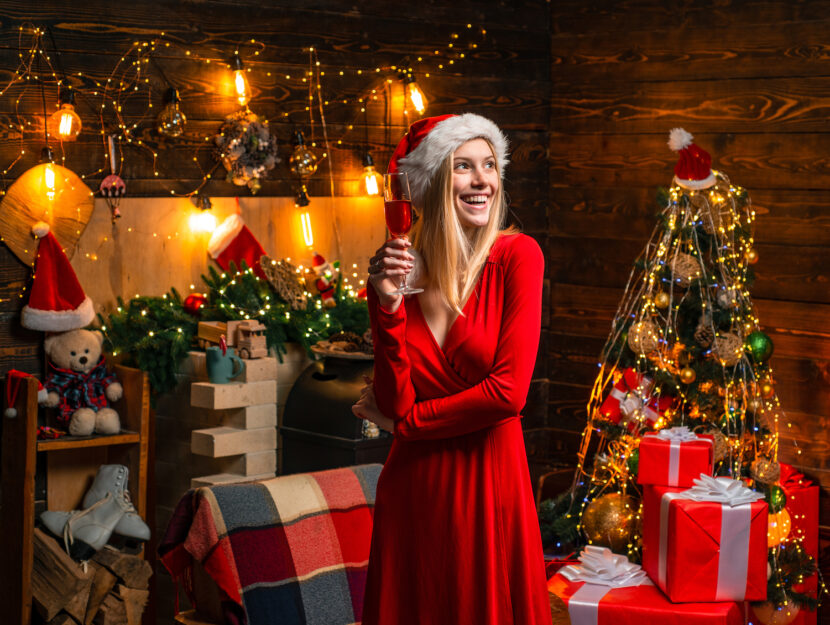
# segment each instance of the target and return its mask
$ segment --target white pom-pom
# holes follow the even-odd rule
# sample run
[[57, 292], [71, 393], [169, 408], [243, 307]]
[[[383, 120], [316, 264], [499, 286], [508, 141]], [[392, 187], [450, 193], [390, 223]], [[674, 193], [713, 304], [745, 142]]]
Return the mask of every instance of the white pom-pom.
[[8, 407], [7, 409], [6, 407], [5, 413], [4, 413], [6, 417], [11, 419], [17, 417], [17, 412], [16, 408], [12, 407]]
[[31, 231], [35, 238], [39, 239], [47, 235], [51, 227], [48, 224], [42, 221], [39, 221], [33, 226]]
[[692, 144], [693, 136], [682, 128], [675, 128], [670, 131], [668, 145], [672, 151], [676, 151], [676, 152], [687, 147]]

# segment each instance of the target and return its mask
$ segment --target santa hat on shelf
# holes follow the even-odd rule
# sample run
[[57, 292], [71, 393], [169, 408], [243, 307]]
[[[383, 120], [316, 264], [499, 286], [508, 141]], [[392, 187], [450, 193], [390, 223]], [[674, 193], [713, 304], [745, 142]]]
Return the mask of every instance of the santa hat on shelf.
[[260, 265], [260, 259], [265, 253], [263, 248], [247, 227], [239, 214], [233, 214], [226, 219], [214, 232], [208, 244], [208, 251], [211, 257], [219, 264], [222, 269], [227, 271], [232, 260], [239, 268], [242, 260], [263, 280], [265, 276]]
[[29, 301], [23, 309], [21, 322], [23, 326], [30, 329], [51, 332], [63, 332], [83, 328], [93, 321], [95, 314], [92, 301], [85, 294], [60, 244], [44, 222], [38, 222], [32, 229], [34, 236], [39, 239], [34, 276]]
[[440, 168], [446, 158], [467, 141], [478, 138], [484, 138], [492, 144], [502, 177], [509, 161], [507, 156], [508, 142], [505, 136], [494, 122], [479, 115], [467, 113], [459, 115], [450, 114], [421, 119], [411, 125], [408, 132], [399, 143], [390, 160], [388, 171], [392, 173], [399, 171], [407, 173], [413, 203], [417, 206], [422, 206], [422, 201], [431, 181]]
[[674, 182], [682, 187], [692, 190], [700, 190], [708, 188], [715, 184], [716, 180], [711, 168], [711, 155], [693, 142], [693, 136], [682, 128], [675, 128], [670, 131], [668, 144], [671, 149], [679, 153], [679, 159], [675, 169]]
[[[20, 387], [24, 380], [35, 377], [30, 374], [17, 370], [13, 369], [6, 372], [6, 409], [4, 413], [7, 418], [15, 418], [18, 414], [15, 406], [19, 392]], [[48, 393], [41, 382], [37, 379], [37, 386], [38, 390], [37, 397], [38, 404], [44, 403], [48, 397]]]

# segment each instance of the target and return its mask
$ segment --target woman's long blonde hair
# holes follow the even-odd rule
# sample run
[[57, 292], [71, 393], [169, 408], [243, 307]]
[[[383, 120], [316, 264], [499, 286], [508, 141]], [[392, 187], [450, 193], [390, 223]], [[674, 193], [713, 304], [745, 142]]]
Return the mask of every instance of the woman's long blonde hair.
[[431, 181], [424, 197], [423, 206], [419, 208], [419, 218], [412, 231], [413, 247], [421, 255], [424, 265], [422, 274], [428, 286], [437, 288], [448, 307], [458, 314], [463, 314], [462, 308], [472, 294], [492, 246], [500, 234], [515, 232], [514, 228], [502, 231], [507, 211], [500, 171], [493, 146], [489, 140], [485, 139], [493, 154], [500, 180], [499, 188], [493, 199], [487, 225], [471, 230], [472, 235], [468, 237], [457, 214], [452, 184], [453, 166], [453, 154], [449, 155]]

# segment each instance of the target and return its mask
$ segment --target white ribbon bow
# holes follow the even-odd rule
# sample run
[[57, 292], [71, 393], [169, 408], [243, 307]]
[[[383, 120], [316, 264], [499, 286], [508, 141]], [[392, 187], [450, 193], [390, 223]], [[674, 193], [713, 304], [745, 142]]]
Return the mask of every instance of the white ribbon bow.
[[725, 477], [712, 477], [702, 473], [699, 478], [694, 480], [694, 486], [678, 495], [686, 499], [721, 503], [733, 507], [764, 499], [764, 495], [746, 487], [742, 482]]
[[615, 588], [642, 585], [648, 578], [646, 573], [639, 564], [632, 563], [623, 555], [614, 554], [610, 549], [592, 545], [587, 545], [579, 556], [580, 565], [572, 565], [565, 567], [561, 570], [563, 576], [570, 581], [583, 581], [590, 584], [595, 584]]
[[603, 597], [614, 588], [644, 585], [653, 585], [640, 565], [630, 562], [625, 556], [614, 554], [607, 548], [590, 545], [585, 547], [579, 558], [581, 565], [570, 565], [561, 569], [560, 574], [571, 582], [583, 581], [586, 583], [572, 595], [568, 602], [569, 615], [573, 625], [598, 625], [598, 606]]
[[666, 428], [658, 431], [656, 435], [660, 439], [672, 442], [685, 442], [698, 440], [698, 436], [685, 426], [676, 426], [678, 427]]

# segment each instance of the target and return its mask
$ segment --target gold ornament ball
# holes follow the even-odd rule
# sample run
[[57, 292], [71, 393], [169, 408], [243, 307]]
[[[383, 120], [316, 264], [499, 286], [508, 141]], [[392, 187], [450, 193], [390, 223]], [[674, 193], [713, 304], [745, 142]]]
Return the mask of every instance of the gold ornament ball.
[[758, 457], [752, 464], [750, 470], [750, 475], [757, 481], [768, 485], [777, 483], [780, 477], [780, 467], [779, 463], [763, 457]]
[[737, 334], [729, 333], [714, 337], [714, 351], [724, 366], [732, 366], [738, 363], [744, 355], [744, 348], [743, 339]]
[[636, 505], [633, 498], [617, 493], [609, 493], [598, 497], [588, 504], [583, 514], [582, 525], [586, 536], [591, 543], [607, 547], [613, 551], [619, 553], [625, 552], [634, 532], [636, 524], [635, 513]]
[[756, 413], [762, 408], [763, 404], [761, 400], [756, 397], [754, 397], [748, 401], [747, 406], [747, 411], [751, 413]]
[[629, 330], [627, 342], [630, 348], [637, 354], [646, 355], [656, 350], [659, 344], [659, 333], [657, 328], [653, 323], [644, 320], [634, 324]]
[[746, 254], [746, 258], [748, 263], [750, 264], [754, 264], [758, 261], [759, 257], [757, 251], [754, 249], [750, 249]]
[[564, 600], [553, 592], [549, 592], [549, 599], [551, 610], [552, 622], [558, 625], [572, 625], [569, 612], [568, 607]]
[[670, 300], [669, 294], [663, 291], [659, 291], [654, 297], [654, 302], [655, 306], [661, 309], [668, 307]]
[[786, 603], [782, 606], [777, 608], [773, 603], [768, 601], [757, 605], [753, 605], [752, 609], [758, 621], [763, 625], [787, 625], [793, 622], [797, 617], [800, 610], [788, 596]]
[[785, 507], [777, 513], [771, 513], [768, 517], [768, 547], [771, 548], [777, 546], [788, 537], [791, 529], [791, 519], [789, 514]]
[[696, 372], [690, 367], [684, 367], [680, 372], [680, 380], [685, 384], [691, 384], [696, 378]]
[[768, 398], [772, 396], [774, 392], [774, 387], [771, 382], [767, 381], [762, 384], [760, 389], [763, 397]]

